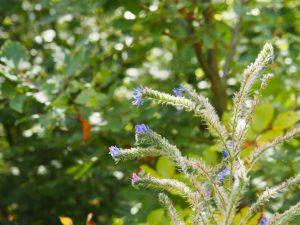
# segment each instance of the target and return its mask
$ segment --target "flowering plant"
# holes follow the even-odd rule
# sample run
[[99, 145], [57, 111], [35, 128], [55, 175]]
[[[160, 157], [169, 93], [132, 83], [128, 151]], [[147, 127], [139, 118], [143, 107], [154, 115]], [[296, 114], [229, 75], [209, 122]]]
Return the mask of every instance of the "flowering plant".
[[[229, 225], [234, 224], [243, 225], [248, 224], [259, 209], [272, 198], [276, 197], [280, 193], [300, 183], [300, 175], [291, 178], [275, 186], [266, 189], [249, 208], [242, 218], [237, 219], [238, 207], [241, 199], [245, 196], [247, 187], [249, 183], [249, 173], [257, 161], [267, 149], [271, 148], [300, 134], [300, 128], [295, 128], [288, 131], [283, 135], [270, 142], [257, 146], [251, 154], [244, 159], [240, 156], [247, 131], [253, 115], [254, 110], [259, 103], [259, 99], [262, 91], [273, 76], [272, 74], [259, 75], [262, 70], [273, 59], [273, 47], [267, 42], [254, 62], [247, 67], [243, 73], [243, 78], [240, 89], [234, 96], [231, 117], [230, 129], [226, 128], [221, 122], [219, 117], [214, 108], [206, 98], [198, 94], [188, 84], [173, 89], [174, 95], [160, 92], [147, 87], [139, 87], [134, 90], [134, 100], [133, 105], [141, 105], [145, 99], [150, 99], [158, 103], [180, 107], [201, 117], [206, 123], [209, 130], [218, 136], [218, 140], [222, 145], [222, 161], [213, 167], [207, 165], [200, 159], [189, 158], [182, 155], [180, 150], [163, 137], [144, 124], [136, 125], [136, 147], [128, 149], [121, 149], [115, 146], [110, 147], [110, 155], [117, 161], [150, 156], [165, 156], [174, 162], [181, 173], [189, 180], [189, 184], [175, 179], [163, 179], [154, 177], [148, 174], [133, 174], [131, 179], [133, 187], [147, 187], [161, 190], [182, 196], [189, 203], [193, 213], [192, 225], [216, 224]], [[262, 225], [274, 225], [284, 224], [300, 213], [300, 202], [282, 213], [278, 213], [269, 219], [263, 216], [258, 222]], [[174, 225], [182, 225], [186, 224], [179, 216], [171, 200], [166, 193], [159, 193], [159, 200], [167, 210]], [[259, 88], [252, 93], [253, 86], [256, 81], [260, 82]], [[244, 105], [246, 101], [251, 103], [248, 106]]]

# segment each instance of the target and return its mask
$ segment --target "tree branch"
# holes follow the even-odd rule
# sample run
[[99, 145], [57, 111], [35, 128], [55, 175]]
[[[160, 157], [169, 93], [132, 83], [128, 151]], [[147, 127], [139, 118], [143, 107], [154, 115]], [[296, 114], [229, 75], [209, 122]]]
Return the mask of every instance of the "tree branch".
[[[223, 76], [226, 77], [227, 77], [229, 72], [229, 68], [235, 54], [236, 50], [237, 42], [238, 42], [239, 34], [241, 26], [243, 19], [243, 15], [239, 15], [237, 21], [235, 25], [232, 29], [231, 33], [232, 33], [229, 47], [229, 51], [226, 58], [225, 63], [223, 67]], [[241, 0], [241, 4], [243, 5], [247, 3], [247, 0]]]
[[235, 54], [236, 50], [237, 43], [240, 29], [242, 20], [242, 16], [239, 16], [236, 24], [232, 30], [232, 34], [229, 47], [229, 51], [226, 58], [225, 63], [223, 67], [223, 76], [226, 77], [228, 76], [229, 68], [230, 65], [232, 61]]

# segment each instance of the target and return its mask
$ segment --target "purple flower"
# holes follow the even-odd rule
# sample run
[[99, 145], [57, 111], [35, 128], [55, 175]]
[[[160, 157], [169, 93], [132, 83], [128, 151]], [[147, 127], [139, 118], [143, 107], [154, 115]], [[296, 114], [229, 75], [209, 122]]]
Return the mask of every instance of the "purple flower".
[[209, 198], [211, 195], [211, 190], [208, 188], [206, 188], [205, 191], [205, 197]]
[[227, 151], [224, 145], [222, 145], [222, 156], [223, 158], [227, 158], [228, 154], [227, 155]]
[[139, 180], [139, 176], [135, 173], [133, 173], [131, 179], [131, 183], [133, 187], [135, 183]]
[[142, 104], [142, 97], [143, 91], [143, 87], [137, 87], [139, 88], [135, 88], [133, 92], [133, 96], [134, 102], [133, 100], [133, 105], [138, 106]]
[[111, 146], [110, 148], [109, 146], [109, 154], [113, 157], [111, 158], [116, 158], [120, 153], [120, 149], [119, 148], [115, 146]]
[[182, 91], [183, 93], [184, 89], [181, 85], [177, 88], [173, 88], [173, 91], [176, 96], [182, 96]]
[[150, 131], [150, 128], [144, 124], [139, 124], [135, 126], [135, 130], [136, 134], [144, 134]]
[[230, 174], [230, 170], [227, 168], [225, 168], [225, 169], [218, 174], [217, 173], [217, 178], [219, 181], [223, 181], [227, 175], [228, 176]]
[[[228, 156], [228, 151], [224, 145], [222, 145], [222, 156], [223, 158], [227, 158]], [[230, 140], [229, 139], [227, 147], [231, 150], [232, 150], [233, 146], [233, 142]]]
[[269, 220], [265, 217], [263, 217], [261, 218], [259, 223], [261, 224], [259, 225], [267, 225], [268, 221]]
[[138, 106], [142, 104], [142, 100], [141, 96], [133, 96], [134, 100], [132, 104], [135, 106]]

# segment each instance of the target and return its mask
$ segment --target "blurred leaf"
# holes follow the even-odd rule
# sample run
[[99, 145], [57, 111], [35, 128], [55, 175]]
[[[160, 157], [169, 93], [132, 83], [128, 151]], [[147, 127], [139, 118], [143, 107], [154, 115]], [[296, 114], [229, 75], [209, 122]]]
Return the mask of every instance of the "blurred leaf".
[[246, 214], [249, 210], [249, 207], [245, 207], [241, 209], [236, 215], [234, 219], [234, 224], [239, 224], [239, 223], [241, 220]]
[[[241, 209], [237, 214], [234, 219], [234, 224], [239, 224], [239, 223], [244, 216], [245, 216], [249, 209], [249, 207], [245, 207]], [[261, 219], [262, 214], [263, 213], [259, 212], [257, 213], [248, 221], [247, 225], [257, 225], [259, 221], [260, 217]]]
[[272, 120], [274, 112], [274, 109], [271, 103], [269, 102], [265, 102], [257, 107], [254, 112], [253, 120], [251, 126], [254, 131], [259, 132], [260, 132], [267, 128], [270, 123]]
[[20, 96], [17, 96], [14, 98], [10, 100], [9, 104], [10, 108], [20, 113], [24, 112], [23, 111], [24, 102], [26, 98], [26, 96], [22, 95], [18, 95]]
[[119, 19], [114, 20], [112, 24], [115, 27], [113, 28], [124, 30], [129, 30], [135, 23], [136, 22], [132, 20], [128, 20], [121, 18]]
[[262, 217], [262, 213], [260, 212], [256, 213], [249, 221], [248, 224], [251, 225], [257, 225], [258, 224], [261, 217]]
[[214, 165], [218, 160], [218, 156], [217, 152], [221, 152], [222, 147], [221, 147], [220, 143], [217, 143], [217, 144], [210, 146], [209, 146], [206, 148], [205, 149], [202, 156], [204, 158], [205, 162], [209, 164], [210, 165]]
[[139, 12], [140, 8], [140, 1], [138, 0], [129, 0], [131, 1], [123, 0], [119, 0], [119, 1], [121, 4], [122, 5], [128, 10], [135, 14], [137, 14]]
[[22, 45], [18, 42], [7, 40], [2, 47], [0, 51], [0, 56], [7, 59], [8, 60], [12, 60], [15, 66], [19, 66], [18, 65], [21, 60], [28, 60], [28, 56], [27, 53]]
[[157, 170], [160, 175], [164, 178], [169, 178], [173, 177], [174, 174], [176, 169], [174, 163], [172, 161], [165, 157], [160, 157], [158, 160], [156, 167]]
[[82, 50], [75, 54], [75, 56], [68, 55], [66, 61], [66, 65], [65, 72], [68, 77], [73, 76], [78, 69], [79, 67], [83, 67], [83, 62], [85, 58], [85, 52]]
[[255, 139], [257, 137], [257, 133], [254, 131], [253, 130], [251, 126], [250, 126], [248, 130], [247, 129], [246, 139], [251, 141]]
[[90, 161], [91, 162], [86, 162], [81, 165], [80, 163], [80, 165], [76, 165], [72, 167], [68, 168], [66, 172], [69, 174], [72, 174], [75, 180], [79, 180], [79, 179], [83, 178], [84, 175], [89, 172], [89, 169], [93, 166], [94, 162]]
[[259, 145], [263, 143], [267, 143], [273, 140], [282, 135], [283, 135], [283, 131], [281, 130], [271, 130], [264, 132], [257, 140], [257, 142]]
[[62, 93], [50, 104], [54, 107], [66, 107], [68, 104], [70, 97], [67, 93]]
[[112, 225], [124, 225], [123, 219], [121, 218], [113, 218], [113, 220]]
[[282, 130], [291, 127], [297, 122], [300, 120], [300, 115], [297, 113], [293, 111], [286, 111], [288, 112], [283, 112], [278, 115], [275, 119], [273, 123], [273, 129], [276, 130]]
[[59, 217], [60, 221], [63, 225], [73, 225], [73, 222], [71, 218], [67, 217]]
[[85, 89], [79, 94], [75, 100], [76, 103], [87, 106], [88, 107], [96, 108], [99, 105], [100, 101], [105, 99], [105, 96], [96, 92], [94, 89]]
[[236, 14], [240, 15], [243, 11], [243, 7], [241, 3], [239, 2], [234, 2], [233, 4], [233, 8], [236, 13]]
[[164, 209], [157, 209], [153, 211], [148, 215], [147, 219], [147, 223], [152, 225], [162, 225], [163, 218], [164, 216]]
[[16, 89], [15, 84], [14, 86], [11, 82], [5, 81], [7, 82], [2, 83], [1, 88], [2, 96], [6, 98], [13, 98], [15, 96], [16, 92], [15, 87]]
[[146, 173], [147, 174], [149, 173], [151, 176], [156, 177], [160, 177], [160, 175], [153, 169], [147, 165], [142, 165], [141, 164], [140, 169]]

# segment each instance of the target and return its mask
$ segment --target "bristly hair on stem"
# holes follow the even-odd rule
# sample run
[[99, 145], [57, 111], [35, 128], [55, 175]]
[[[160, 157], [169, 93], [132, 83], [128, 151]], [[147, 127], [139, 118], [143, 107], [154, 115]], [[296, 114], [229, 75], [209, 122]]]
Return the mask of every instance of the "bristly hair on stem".
[[[135, 126], [135, 147], [124, 149], [112, 145], [109, 149], [109, 153], [115, 161], [138, 159], [149, 156], [163, 156], [174, 162], [178, 172], [185, 177], [186, 183], [181, 180], [152, 176], [143, 172], [133, 174], [131, 180], [132, 186], [137, 188], [144, 187], [166, 192], [183, 197], [189, 205], [192, 212], [189, 221], [183, 221], [167, 194], [159, 193], [159, 200], [168, 213], [173, 224], [178, 225], [192, 224], [197, 225], [237, 225], [247, 225], [259, 210], [271, 199], [299, 184], [300, 180], [299, 174], [273, 187], [269, 187], [259, 195], [257, 201], [252, 203], [241, 219], [239, 214], [240, 203], [246, 196], [252, 168], [266, 150], [300, 135], [300, 128], [294, 128], [270, 142], [258, 146], [246, 157], [242, 158], [240, 155], [248, 128], [263, 91], [273, 77], [273, 73], [260, 75], [262, 71], [273, 58], [273, 48], [271, 44], [267, 43], [254, 61], [244, 70], [240, 90], [234, 95], [231, 116], [231, 128], [224, 126], [214, 108], [207, 98], [199, 94], [190, 85], [181, 85], [173, 89], [174, 95], [162, 92], [146, 87], [138, 87], [133, 92], [133, 105], [140, 106], [147, 99], [159, 104], [172, 106], [186, 110], [201, 118], [207, 125], [208, 129], [222, 146], [222, 161], [216, 165], [208, 165], [201, 159], [183, 156], [179, 148], [145, 124], [139, 124]], [[277, 225], [284, 224], [300, 213], [300, 202], [281, 213], [277, 213], [271, 219], [261, 215], [258, 225]], [[260, 84], [256, 90], [252, 90], [256, 82]], [[245, 102], [250, 102], [249, 107], [245, 107]]]
[[166, 194], [162, 193], [160, 193], [158, 197], [161, 204], [165, 207], [168, 212], [171, 219], [174, 224], [175, 225], [185, 225], [185, 223], [179, 219], [178, 213], [177, 212], [170, 199]]

